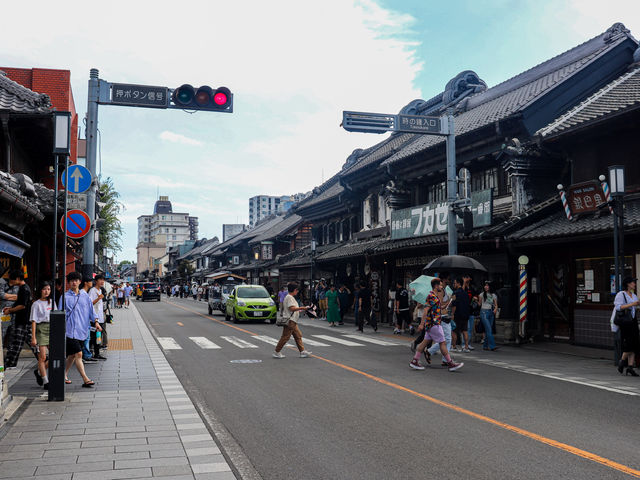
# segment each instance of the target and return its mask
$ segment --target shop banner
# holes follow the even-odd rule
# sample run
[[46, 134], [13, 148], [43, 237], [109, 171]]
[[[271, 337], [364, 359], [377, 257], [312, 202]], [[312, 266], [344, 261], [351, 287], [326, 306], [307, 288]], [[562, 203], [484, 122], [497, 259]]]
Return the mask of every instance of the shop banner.
[[[446, 202], [411, 207], [392, 211], [391, 218], [391, 239], [400, 239], [418, 237], [446, 233], [448, 221], [448, 206]], [[491, 225], [492, 215], [492, 188], [471, 193], [471, 209], [473, 216], [473, 228]], [[458, 218], [457, 222], [462, 224], [462, 220]]]

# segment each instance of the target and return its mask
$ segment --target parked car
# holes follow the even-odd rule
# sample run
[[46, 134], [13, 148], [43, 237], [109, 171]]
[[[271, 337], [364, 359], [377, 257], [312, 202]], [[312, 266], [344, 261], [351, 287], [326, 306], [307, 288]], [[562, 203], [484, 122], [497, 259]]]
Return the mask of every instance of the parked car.
[[235, 287], [226, 303], [225, 319], [228, 321], [232, 319], [235, 324], [242, 320], [246, 321], [253, 320], [269, 320], [272, 324], [276, 322], [277, 309], [274, 301], [264, 286], [258, 285], [239, 285]]
[[158, 283], [144, 283], [141, 285], [142, 289], [142, 294], [141, 299], [142, 301], [149, 300], [154, 300], [161, 301], [161, 289]]
[[[246, 278], [227, 272], [221, 272], [207, 278], [211, 286], [209, 286], [208, 307], [208, 311], [209, 315], [212, 315], [214, 310], [219, 310], [223, 315], [226, 311], [226, 303], [231, 293], [235, 287], [243, 282]], [[218, 283], [217, 288], [214, 288], [213, 284]]]

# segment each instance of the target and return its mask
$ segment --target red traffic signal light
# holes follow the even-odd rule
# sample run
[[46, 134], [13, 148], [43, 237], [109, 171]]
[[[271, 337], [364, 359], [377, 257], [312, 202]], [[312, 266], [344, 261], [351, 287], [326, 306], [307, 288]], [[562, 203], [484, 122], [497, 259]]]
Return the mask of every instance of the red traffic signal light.
[[202, 86], [197, 89], [188, 84], [184, 84], [173, 91], [171, 98], [175, 108], [212, 111], [233, 112], [233, 95], [229, 89], [225, 87], [220, 87], [215, 90], [208, 86]]

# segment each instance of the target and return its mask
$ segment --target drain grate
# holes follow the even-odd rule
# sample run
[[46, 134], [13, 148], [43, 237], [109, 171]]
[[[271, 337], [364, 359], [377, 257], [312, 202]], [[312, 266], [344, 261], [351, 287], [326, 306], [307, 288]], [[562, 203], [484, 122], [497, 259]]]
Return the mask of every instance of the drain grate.
[[122, 338], [118, 339], [108, 339], [108, 351], [123, 350], [133, 350], [132, 339], [130, 338]]

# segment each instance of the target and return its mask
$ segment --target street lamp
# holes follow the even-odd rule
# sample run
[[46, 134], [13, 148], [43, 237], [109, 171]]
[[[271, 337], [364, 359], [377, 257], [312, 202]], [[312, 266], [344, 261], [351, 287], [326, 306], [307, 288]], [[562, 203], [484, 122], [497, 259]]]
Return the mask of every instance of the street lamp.
[[[64, 305], [64, 292], [62, 296], [63, 311], [54, 310], [50, 314], [49, 366], [48, 371], [49, 382], [48, 401], [64, 401], [65, 355], [65, 341], [66, 333]], [[57, 248], [59, 177], [59, 155], [65, 156], [65, 166], [67, 166], [70, 152], [71, 113], [63, 111], [54, 111], [52, 116], [53, 130], [54, 182], [53, 237], [52, 288], [54, 288], [57, 277]], [[65, 233], [63, 248], [63, 287], [66, 265], [66, 235]], [[65, 215], [67, 204], [67, 198], [65, 189]]]
[[[624, 166], [620, 165], [609, 166], [609, 185], [612, 198], [614, 241], [615, 279], [616, 291], [621, 291], [621, 274], [624, 270], [624, 224], [623, 220], [624, 216], [623, 206], [623, 202], [625, 191]], [[619, 262], [622, 256], [622, 264]]]

